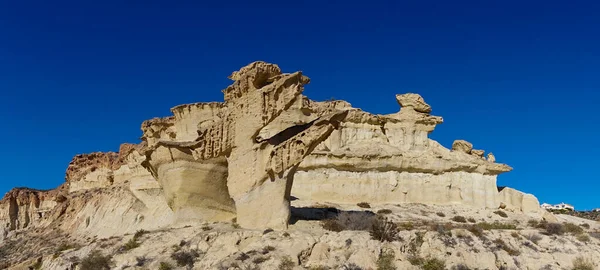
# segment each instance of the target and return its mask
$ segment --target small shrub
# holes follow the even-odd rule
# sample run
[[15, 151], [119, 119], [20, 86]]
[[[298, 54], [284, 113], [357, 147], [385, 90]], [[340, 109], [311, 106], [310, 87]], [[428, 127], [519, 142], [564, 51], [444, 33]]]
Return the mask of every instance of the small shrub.
[[172, 270], [173, 268], [174, 267], [170, 264], [166, 262], [161, 262], [159, 266], [159, 270]]
[[330, 219], [324, 220], [322, 223], [323, 228], [327, 230], [338, 232], [346, 230], [362, 231], [366, 231], [371, 229], [372, 225], [376, 218], [374, 214], [367, 212], [342, 212], [335, 217]]
[[584, 229], [579, 226], [572, 223], [564, 223], [563, 227], [564, 231], [564, 232], [573, 234], [575, 235], [584, 233]]
[[512, 232], [511, 235], [513, 238], [520, 239], [521, 238], [519, 233], [515, 232]]
[[212, 227], [208, 226], [203, 226], [201, 229], [204, 231], [209, 231], [213, 229]]
[[431, 226], [431, 230], [436, 231], [441, 235], [444, 236], [452, 236], [452, 232], [451, 231], [454, 227], [451, 223], [448, 223], [444, 224], [434, 224]]
[[528, 222], [528, 226], [536, 228], [539, 226], [539, 222], [538, 220], [530, 219]]
[[290, 234], [287, 232], [285, 232], [281, 235], [284, 237], [290, 237]]
[[296, 264], [293, 262], [290, 256], [286, 256], [284, 257], [283, 257], [279, 265], [278, 266], [278, 270], [293, 270]]
[[384, 251], [380, 254], [376, 263], [377, 267], [377, 270], [395, 270], [397, 269], [394, 264], [395, 256], [394, 252], [391, 250], [386, 250], [388, 251]]
[[234, 222], [233, 224], [232, 222], [232, 227], [236, 229], [240, 229], [241, 227], [239, 224]]
[[465, 217], [461, 216], [455, 216], [452, 218], [452, 222], [453, 221], [461, 223], [466, 223], [467, 221]]
[[484, 238], [484, 232], [483, 228], [480, 227], [482, 226], [473, 225], [469, 227], [468, 230], [469, 231], [474, 235], [479, 238]]
[[442, 212], [437, 212], [436, 215], [440, 217], [445, 217], [446, 215]]
[[262, 255], [263, 254], [264, 255], [268, 254], [268, 253], [273, 251], [277, 249], [276, 248], [272, 246], [267, 246], [265, 247], [261, 250]]
[[42, 269], [43, 264], [41, 256], [30, 268], [31, 269]]
[[242, 261], [242, 262], [250, 258], [251, 257], [247, 254], [243, 252], [235, 259], [241, 261]]
[[586, 243], [590, 241], [590, 239], [589, 235], [583, 233], [576, 236], [576, 237], [578, 241]]
[[370, 204], [366, 202], [361, 202], [356, 205], [362, 208], [371, 208]]
[[269, 257], [256, 257], [253, 261], [254, 264], [261, 264], [269, 259]]
[[370, 231], [370, 234], [373, 239], [378, 240], [382, 242], [391, 242], [399, 240], [398, 229], [396, 224], [384, 218], [378, 218], [372, 223], [372, 227]]
[[552, 235], [560, 235], [564, 234], [564, 227], [562, 224], [556, 223], [548, 223], [545, 227], [547, 234]]
[[72, 249], [76, 249], [80, 247], [79, 245], [73, 244], [62, 243], [59, 247], [58, 247], [56, 252], [60, 253], [60, 252]]
[[421, 269], [426, 270], [445, 270], [445, 262], [442, 260], [435, 258], [430, 258], [426, 260], [425, 261], [421, 266]]
[[110, 256], [103, 256], [100, 251], [95, 251], [91, 252], [88, 256], [81, 261], [81, 270], [101, 270], [110, 269], [110, 266], [112, 259]]
[[423, 265], [425, 261], [422, 257], [415, 255], [409, 255], [407, 258], [407, 260], [412, 264], [410, 265], [418, 266]]
[[587, 223], [583, 223], [579, 226], [586, 229], [590, 229], [590, 225]]
[[145, 263], [149, 260], [144, 256], [140, 257], [136, 257], [136, 266], [141, 267], [145, 265]]
[[532, 233], [527, 235], [524, 237], [535, 244], [538, 244], [539, 240], [543, 239], [541, 238], [543, 237], [536, 233]]
[[468, 220], [468, 222], [472, 223], [476, 223], [476, 220], [472, 217], [470, 217], [466, 220]]
[[172, 253], [171, 256], [172, 259], [175, 260], [178, 266], [182, 267], [186, 266], [191, 267], [194, 265], [195, 261], [200, 255], [196, 250], [193, 250], [189, 251], [180, 251]]
[[140, 239], [143, 235], [148, 233], [148, 231], [142, 229], [135, 232], [134, 237], [133, 237], [136, 241]]
[[497, 221], [493, 222], [494, 223], [481, 222], [475, 225], [485, 230], [515, 230], [517, 229], [516, 225], [507, 223], [501, 223]]
[[594, 270], [594, 266], [593, 262], [582, 257], [578, 257], [573, 260], [573, 266], [572, 270]]
[[405, 222], [398, 224], [400, 229], [403, 230], [412, 230], [416, 227], [415, 226], [413, 223], [409, 221], [410, 222]]
[[352, 243], [353, 242], [352, 239], [349, 238], [345, 240], [345, 243], [348, 248]]
[[341, 270], [364, 270], [363, 268], [353, 263], [348, 263], [350, 264], [346, 264], [341, 267]]
[[381, 209], [377, 211], [377, 214], [385, 215], [387, 214], [391, 214], [392, 212], [392, 210], [388, 209]]
[[508, 216], [505, 212], [501, 210], [497, 210], [497, 211], [492, 212], [504, 218], [507, 218]]
[[131, 239], [122, 247], [122, 250], [127, 251], [134, 249], [140, 246], [141, 245], [140, 243], [136, 241], [135, 237]]
[[270, 228], [268, 228], [263, 231], [263, 235], [273, 232], [274, 232], [274, 230]]
[[494, 242], [497, 246], [499, 248], [505, 251], [511, 256], [516, 256], [520, 255], [521, 252], [519, 250], [513, 249], [502, 240], [503, 239], [497, 238], [499, 239], [494, 240]]
[[453, 270], [471, 270], [471, 268], [470, 268], [464, 264], [459, 264], [454, 266], [450, 269]]

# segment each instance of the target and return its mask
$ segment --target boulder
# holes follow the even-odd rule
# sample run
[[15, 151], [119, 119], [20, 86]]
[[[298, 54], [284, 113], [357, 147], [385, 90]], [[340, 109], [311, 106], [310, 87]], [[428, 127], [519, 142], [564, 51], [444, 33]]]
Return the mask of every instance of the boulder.
[[471, 153], [473, 149], [473, 145], [469, 142], [464, 140], [455, 140], [452, 145], [452, 150], [468, 154], [472, 154]]
[[471, 154], [475, 156], [480, 158], [484, 158], [484, 152], [485, 152], [484, 150], [472, 149], [471, 152]]
[[423, 98], [418, 94], [412, 93], [408, 93], [404, 94], [400, 94], [396, 95], [397, 102], [399, 103], [401, 107], [406, 108], [411, 108], [418, 112], [423, 113], [431, 113], [432, 109], [430, 105], [426, 103], [425, 102]]

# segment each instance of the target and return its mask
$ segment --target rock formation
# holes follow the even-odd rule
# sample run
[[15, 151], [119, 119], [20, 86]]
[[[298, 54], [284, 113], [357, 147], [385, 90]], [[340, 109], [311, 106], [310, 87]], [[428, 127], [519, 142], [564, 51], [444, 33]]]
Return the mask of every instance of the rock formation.
[[[427, 136], [444, 119], [431, 115], [432, 109], [420, 95], [412, 93], [395, 95], [400, 108], [399, 112], [386, 115], [372, 114], [353, 107], [346, 101], [315, 102], [301, 94], [309, 79], [300, 72], [282, 73], [277, 65], [261, 62], [254, 62], [231, 74], [232, 84], [224, 89], [224, 102], [197, 103], [180, 105], [171, 109], [173, 116], [148, 120], [142, 123], [142, 144], [122, 144], [118, 152], [96, 153], [77, 155], [67, 168], [65, 184], [57, 191], [16, 190], [6, 195], [0, 206], [0, 218], [8, 230], [24, 228], [34, 223], [47, 224], [54, 220], [38, 221], [49, 211], [56, 217], [62, 217], [74, 206], [79, 222], [63, 223], [87, 233], [101, 224], [92, 212], [102, 208], [104, 215], [119, 215], [118, 211], [127, 217], [108, 231], [132, 231], [146, 226], [153, 227], [167, 226], [173, 222], [206, 221], [230, 221], [234, 219], [244, 228], [287, 228], [290, 212], [290, 197], [294, 197], [307, 202], [349, 204], [368, 202], [376, 204], [422, 203], [444, 205], [460, 204], [480, 208], [498, 208], [501, 204], [516, 211], [537, 212], [540, 206], [534, 196], [508, 189], [497, 192], [496, 175], [512, 170], [506, 165], [497, 163], [490, 152], [485, 160], [483, 150], [473, 149], [472, 143], [457, 139], [449, 150]], [[88, 193], [93, 190], [125, 194], [119, 200], [113, 199], [114, 209], [88, 206], [91, 201], [101, 204], [99, 199], [90, 199]]]
[[[224, 220], [236, 217], [239, 225], [250, 228], [286, 228], [289, 217], [289, 194], [296, 168], [315, 146], [326, 138], [345, 115], [343, 111], [318, 116], [307, 123], [289, 116], [296, 110], [292, 105], [303, 101], [303, 87], [309, 80], [299, 72], [283, 75], [278, 66], [261, 62], [255, 62], [230, 75], [235, 82], [224, 90], [225, 103], [193, 104], [196, 109], [190, 110], [188, 106], [174, 108], [173, 125], [166, 125], [167, 120], [161, 121], [155, 120], [159, 127], [147, 123], [143, 138], [151, 147], [146, 153], [147, 159], [146, 166], [162, 185], [172, 210], [189, 218], [194, 216], [203, 220]], [[192, 121], [177, 121], [187, 115], [181, 111], [193, 112]], [[166, 131], [174, 126], [174, 134]], [[190, 131], [197, 131], [197, 136], [190, 135]], [[158, 136], [159, 140], [152, 140]]]

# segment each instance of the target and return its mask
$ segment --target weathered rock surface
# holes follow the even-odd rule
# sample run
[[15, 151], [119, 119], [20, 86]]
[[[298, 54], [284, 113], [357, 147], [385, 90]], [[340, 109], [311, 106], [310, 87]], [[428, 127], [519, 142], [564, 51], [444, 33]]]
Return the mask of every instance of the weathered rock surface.
[[467, 154], [471, 154], [473, 147], [473, 146], [471, 143], [464, 140], [456, 140], [453, 142], [452, 149], [452, 150], [462, 152]]
[[[275, 270], [288, 255], [297, 269], [324, 266], [336, 268], [353, 263], [366, 269], [375, 268], [380, 255], [389, 250], [394, 251], [393, 263], [400, 269], [419, 269], [408, 261], [411, 256], [442, 258], [448, 267], [463, 264], [471, 268], [490, 269], [557, 269], [570, 266], [578, 253], [593, 258], [600, 257], [596, 239], [580, 244], [575, 236], [541, 236], [540, 243], [529, 243], [527, 239], [537, 231], [527, 226], [529, 219], [562, 222], [560, 218], [540, 209], [538, 200], [534, 196], [509, 188], [497, 189], [497, 175], [513, 170], [508, 165], [497, 163], [494, 154], [476, 149], [467, 141], [457, 139], [449, 149], [427, 137], [444, 119], [430, 114], [432, 109], [419, 94], [396, 94], [400, 112], [384, 115], [372, 114], [353, 107], [346, 101], [315, 102], [301, 94], [309, 79], [300, 72], [283, 73], [277, 65], [255, 61], [231, 74], [232, 84], [224, 89], [224, 102], [191, 103], [171, 108], [172, 116], [142, 122], [142, 143], [122, 144], [118, 152], [84, 154], [75, 156], [67, 168], [65, 184], [54, 190], [13, 189], [0, 203], [0, 244], [8, 248], [0, 249], [0, 268], [26, 269], [39, 262], [43, 269], [74, 269], [75, 263], [95, 250], [114, 255], [113, 266], [119, 269], [158, 268], [161, 262], [171, 260], [171, 247], [176, 244], [184, 251], [196, 250], [202, 258], [194, 261], [194, 269], [231, 269], [259, 267]], [[404, 241], [381, 242], [371, 239], [369, 233], [357, 231], [324, 232], [319, 221], [336, 213], [359, 211], [356, 204], [365, 201], [398, 224], [409, 223], [417, 227], [399, 232]], [[522, 230], [516, 235], [503, 229], [487, 232], [473, 239], [465, 224], [452, 228], [450, 234], [440, 232], [439, 226], [448, 226], [454, 215], [474, 218], [477, 222], [509, 222]], [[518, 249], [521, 255], [510, 254], [492, 239], [503, 239], [510, 248]], [[142, 246], [126, 252], [122, 246], [130, 240], [139, 241]], [[57, 245], [79, 243], [83, 247], [57, 251]], [[141, 230], [150, 230], [149, 235], [134, 239], [130, 235]], [[600, 229], [600, 224], [588, 223], [590, 235]], [[509, 213], [506, 219], [493, 212], [499, 208]], [[144, 266], [138, 266], [141, 257], [150, 259]], [[271, 233], [267, 228], [289, 231]], [[241, 227], [230, 225], [233, 220]]]

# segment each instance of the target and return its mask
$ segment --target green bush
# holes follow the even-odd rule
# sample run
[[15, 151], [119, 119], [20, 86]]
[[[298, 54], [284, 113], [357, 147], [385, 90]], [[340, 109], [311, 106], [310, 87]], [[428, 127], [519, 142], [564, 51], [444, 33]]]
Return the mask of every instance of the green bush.
[[371, 208], [370, 204], [366, 202], [361, 202], [356, 205], [362, 208]]
[[507, 223], [501, 223], [497, 221], [493, 222], [495, 223], [481, 222], [475, 225], [476, 226], [481, 228], [484, 230], [515, 230], [517, 229], [516, 225]]
[[143, 235], [148, 233], [148, 231], [142, 229], [135, 232], [137, 233], [134, 234], [134, 238], [136, 241], [140, 239]]
[[530, 219], [528, 222], [528, 226], [532, 227], [537, 228], [539, 224], [539, 221], [538, 220]]
[[576, 236], [577, 240], [578, 240], [582, 242], [586, 243], [590, 241], [590, 239], [589, 235], [583, 233], [581, 234], [580, 234]]
[[564, 234], [564, 227], [562, 224], [556, 223], [547, 223], [549, 224], [545, 224], [545, 229], [548, 235], [560, 235]]
[[137, 242], [135, 237], [131, 239], [121, 248], [125, 251], [128, 251], [136, 248], [140, 246], [141, 244], [138, 242]]
[[582, 257], [578, 257], [573, 260], [573, 266], [572, 270], [594, 270], [595, 268], [593, 262]]
[[396, 224], [390, 221], [385, 218], [378, 218], [373, 221], [371, 231], [370, 229], [370, 234], [373, 239], [378, 240], [382, 242], [391, 242], [399, 240], [398, 232], [398, 228]]
[[494, 213], [504, 218], [507, 218], [508, 216], [505, 212], [501, 210], [496, 210], [498, 211], [494, 211]]
[[387, 214], [391, 214], [392, 212], [392, 210], [388, 209], [381, 209], [377, 211], [377, 214], [385, 215]]
[[330, 219], [324, 220], [322, 223], [323, 228], [327, 230], [338, 232], [346, 230], [357, 231], [367, 231], [371, 229], [373, 224], [378, 217], [372, 213], [368, 212], [356, 211], [352, 211], [350, 212], [342, 212], [335, 217]]
[[435, 258], [430, 258], [426, 260], [425, 261], [421, 266], [421, 269], [426, 270], [445, 270], [445, 262], [442, 260]]
[[391, 250], [386, 250], [388, 251], [384, 251], [380, 254], [376, 263], [377, 267], [377, 270], [395, 270], [397, 269], [394, 264], [395, 257], [395, 253]]
[[521, 252], [518, 250], [512, 248], [503, 241], [503, 240], [499, 238], [493, 241], [497, 245], [497, 247], [505, 251], [511, 256], [519, 256]]
[[201, 255], [195, 250], [192, 250], [188, 251], [181, 251], [175, 252], [171, 254], [171, 258], [176, 261], [177, 265], [181, 267], [185, 266], [192, 267], [194, 266], [195, 260]]
[[91, 252], [88, 256], [81, 261], [81, 270], [109, 270], [112, 259], [110, 256], [103, 256], [101, 252], [96, 250]]
[[570, 233], [575, 235], [584, 233], [584, 229], [581, 227], [572, 223], [564, 223], [563, 228], [566, 233]]
[[437, 212], [436, 215], [438, 215], [440, 217], [445, 217], [446, 215], [442, 212]]
[[466, 223], [467, 221], [465, 217], [461, 216], [455, 216], [452, 218], [452, 222], [453, 221], [461, 223]]
[[286, 256], [284, 257], [283, 257], [279, 265], [278, 266], [278, 270], [293, 270], [296, 264], [293, 262], [290, 256]]
[[172, 270], [173, 268], [174, 267], [170, 264], [166, 262], [161, 262], [159, 266], [159, 270]]

